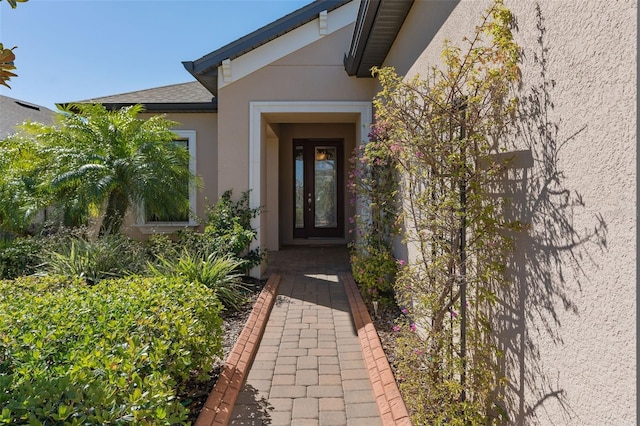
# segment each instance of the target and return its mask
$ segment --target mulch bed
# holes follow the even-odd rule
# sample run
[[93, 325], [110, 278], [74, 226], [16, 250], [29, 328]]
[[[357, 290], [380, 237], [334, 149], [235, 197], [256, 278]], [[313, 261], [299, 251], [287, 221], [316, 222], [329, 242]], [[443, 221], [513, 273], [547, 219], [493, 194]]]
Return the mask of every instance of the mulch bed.
[[397, 358], [394, 347], [397, 348], [397, 339], [398, 333], [392, 329], [397, 321], [403, 317], [401, 310], [395, 305], [386, 305], [380, 304], [376, 315], [373, 308], [369, 302], [365, 302], [369, 311], [373, 324], [380, 339], [382, 347], [392, 370], [397, 382], [397, 370], [396, 366]]

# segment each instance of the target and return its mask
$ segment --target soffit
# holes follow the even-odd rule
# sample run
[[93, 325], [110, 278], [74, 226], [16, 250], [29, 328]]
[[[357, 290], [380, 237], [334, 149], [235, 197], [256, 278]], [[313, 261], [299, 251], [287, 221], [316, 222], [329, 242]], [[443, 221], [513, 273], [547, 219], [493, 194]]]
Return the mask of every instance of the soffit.
[[349, 53], [344, 58], [345, 69], [349, 75], [360, 77], [371, 77], [371, 68], [382, 65], [413, 3], [413, 0], [363, 0], [360, 5], [357, 21]]

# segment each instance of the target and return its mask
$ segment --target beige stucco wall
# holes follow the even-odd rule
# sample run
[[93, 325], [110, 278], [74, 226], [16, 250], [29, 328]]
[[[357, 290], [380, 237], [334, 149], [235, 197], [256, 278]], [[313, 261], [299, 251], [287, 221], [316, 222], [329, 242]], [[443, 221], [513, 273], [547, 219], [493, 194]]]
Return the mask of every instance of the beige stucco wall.
[[249, 102], [256, 101], [366, 101], [371, 99], [375, 83], [369, 79], [364, 80], [349, 76], [344, 72], [343, 56], [348, 50], [354, 25], [350, 25], [255, 72], [220, 89], [218, 94], [219, 110], [219, 172], [218, 189], [219, 193], [231, 188], [241, 191], [248, 189], [249, 125], [247, 121], [249, 116]]
[[[196, 132], [196, 174], [200, 177], [203, 187], [197, 192], [196, 203], [196, 213], [199, 218], [204, 218], [207, 204], [215, 203], [218, 197], [217, 188], [218, 175], [217, 170], [217, 138], [218, 124], [217, 113], [167, 113], [166, 118], [178, 123], [174, 130], [192, 130]], [[129, 215], [126, 222], [127, 232], [131, 237], [145, 240], [147, 236], [142, 234], [138, 228], [134, 226], [135, 220], [134, 215]], [[141, 114], [141, 119], [152, 115], [148, 114]]]
[[[510, 269], [513, 280], [512, 292], [504, 300], [513, 304], [506, 310], [507, 318], [496, 325], [501, 330], [509, 378], [511, 423], [518, 424], [625, 425], [636, 424], [636, 101], [636, 67], [637, 3], [633, 1], [548, 1], [532, 2], [506, 1], [517, 19], [516, 38], [523, 48], [520, 135], [507, 142], [508, 148], [531, 150], [535, 165], [527, 170], [526, 191], [521, 218], [533, 225], [530, 231], [516, 238], [517, 251]], [[466, 1], [456, 2], [420, 1], [415, 4], [385, 63], [396, 66], [398, 73], [426, 75], [431, 66], [440, 64], [440, 49], [445, 38], [457, 42], [471, 35], [489, 1]], [[558, 196], [541, 189], [547, 181]]]
[[[309, 138], [344, 139], [344, 155], [343, 174], [345, 181], [345, 186], [348, 178], [348, 172], [352, 164], [348, 161], [356, 145], [355, 136], [355, 125], [350, 123], [336, 123], [310, 124], [291, 123], [280, 125], [279, 163], [281, 163], [279, 184], [280, 202], [280, 218], [279, 223], [281, 244], [293, 244], [293, 236], [294, 211], [293, 202], [293, 140]], [[355, 207], [349, 203], [350, 195], [345, 189], [343, 204], [345, 208], [345, 226], [344, 235], [347, 242], [352, 240], [352, 235], [347, 231], [352, 227], [348, 219], [355, 214]]]
[[[250, 162], [250, 102], [312, 102], [325, 101], [335, 103], [360, 101], [371, 102], [376, 83], [370, 79], [358, 79], [347, 75], [344, 70], [343, 55], [349, 50], [354, 24], [350, 24], [276, 60], [237, 80], [233, 78], [234, 61], [231, 62], [231, 82], [226, 81], [218, 91], [219, 116], [218, 145], [218, 194], [232, 188], [236, 195], [249, 188]], [[289, 112], [265, 115], [260, 118], [260, 171], [252, 170], [251, 173], [260, 173], [260, 191], [259, 202], [266, 212], [259, 218], [260, 236], [258, 246], [276, 251], [283, 243], [289, 243], [291, 237], [282, 231], [291, 227], [281, 221], [287, 212], [282, 203], [285, 195], [277, 193], [282, 185], [274, 185], [292, 164], [279, 157], [282, 128], [278, 129], [282, 123], [350, 123], [352, 130], [354, 123], [359, 123], [360, 117], [354, 113], [306, 113], [303, 107], [292, 107]], [[277, 40], [263, 47], [276, 50], [280, 48]], [[317, 21], [307, 24], [317, 29]], [[308, 133], [305, 137], [322, 137]], [[322, 126], [312, 127], [321, 130]]]

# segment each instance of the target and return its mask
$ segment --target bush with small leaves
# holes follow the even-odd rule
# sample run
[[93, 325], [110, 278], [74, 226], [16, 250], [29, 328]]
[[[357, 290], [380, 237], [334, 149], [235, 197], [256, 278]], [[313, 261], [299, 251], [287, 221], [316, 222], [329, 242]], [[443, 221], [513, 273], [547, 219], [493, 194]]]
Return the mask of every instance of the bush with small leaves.
[[193, 372], [204, 379], [211, 367], [213, 361], [221, 352], [221, 332], [220, 305], [214, 294], [202, 284], [175, 278], [151, 278], [133, 277], [115, 280], [104, 280], [91, 287], [77, 277], [24, 277], [11, 281], [0, 281], [0, 423], [11, 424], [185, 424], [188, 411], [176, 398], [178, 390], [184, 386]]
[[45, 242], [36, 238], [28, 237], [21, 237], [14, 239], [0, 240], [0, 279], [8, 279], [15, 278], [22, 275], [30, 275], [35, 272], [40, 261], [40, 253], [43, 249]]

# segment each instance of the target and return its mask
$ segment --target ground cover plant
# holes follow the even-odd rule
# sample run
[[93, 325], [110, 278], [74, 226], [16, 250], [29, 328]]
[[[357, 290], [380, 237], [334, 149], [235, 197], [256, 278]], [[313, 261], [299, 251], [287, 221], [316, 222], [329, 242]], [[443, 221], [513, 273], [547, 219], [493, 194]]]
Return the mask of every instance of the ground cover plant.
[[[506, 380], [499, 367], [501, 355], [492, 332], [492, 316], [499, 291], [509, 285], [503, 272], [511, 247], [508, 233], [522, 229], [522, 224], [509, 221], [503, 213], [508, 200], [495, 194], [506, 165], [498, 159], [515, 113], [516, 99], [510, 96], [519, 78], [519, 49], [511, 33], [512, 17], [501, 1], [496, 0], [481, 19], [476, 31], [461, 47], [446, 42], [442, 54], [442, 66], [432, 68], [428, 75], [404, 78], [388, 67], [374, 70], [382, 89], [374, 101], [377, 121], [372, 149], [357, 153], [354, 186], [365, 208], [361, 216], [366, 223], [363, 242], [374, 241], [382, 235], [390, 248], [387, 223], [376, 219], [391, 205], [395, 205], [403, 224], [399, 235], [412, 250], [412, 258], [397, 261], [398, 269], [393, 286], [396, 298], [406, 319], [396, 324], [397, 335], [395, 365], [400, 387], [415, 424], [497, 424], [509, 422], [504, 403]], [[384, 183], [376, 179], [376, 168], [382, 163], [393, 176]], [[396, 184], [392, 189], [384, 187], [389, 182]], [[364, 256], [374, 251], [364, 248]]]

